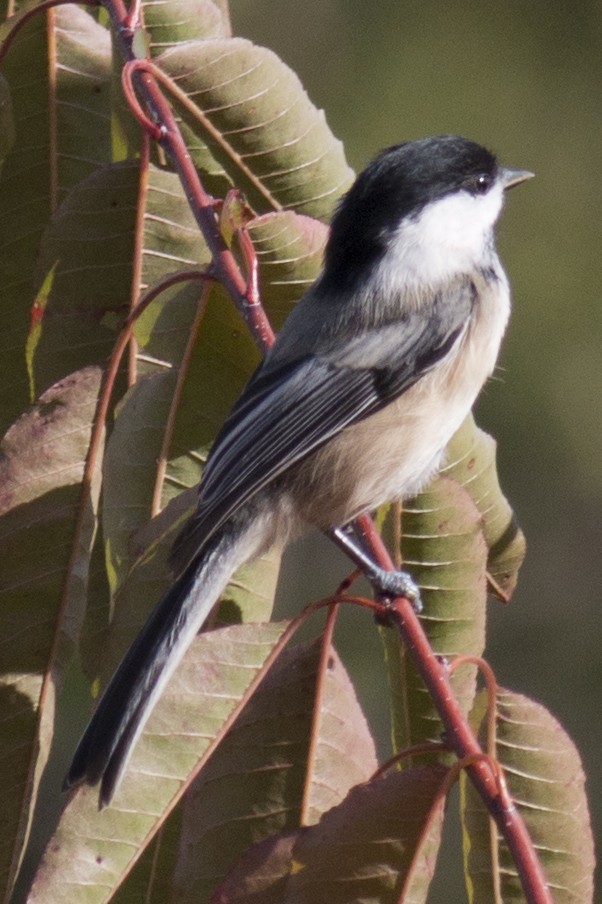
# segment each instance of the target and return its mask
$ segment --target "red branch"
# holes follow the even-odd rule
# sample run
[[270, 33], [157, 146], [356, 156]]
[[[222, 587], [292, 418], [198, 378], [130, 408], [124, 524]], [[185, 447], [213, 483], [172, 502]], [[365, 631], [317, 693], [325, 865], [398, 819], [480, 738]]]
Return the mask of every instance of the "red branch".
[[[254, 286], [246, 284], [234, 256], [221, 235], [216, 214], [216, 202], [203, 188], [171, 109], [160, 89], [166, 78], [147, 60], [136, 59], [132, 49], [133, 34], [132, 19], [122, 0], [103, 0], [126, 63], [124, 87], [131, 101], [130, 84], [145, 106], [134, 100], [135, 114], [165, 150], [179, 176], [192, 211], [212, 255], [212, 275], [221, 282], [242, 314], [257, 344], [264, 352], [271, 344], [271, 330], [263, 309], [254, 296]], [[435, 655], [410, 602], [399, 598], [390, 609], [390, 621], [395, 624], [412, 659], [437, 707], [446, 731], [446, 743], [467, 766], [471, 779], [496, 823], [512, 854], [528, 901], [532, 904], [553, 904], [541, 867], [522, 817], [500, 792], [499, 780], [468, 724], [451, 689], [447, 667]], [[358, 526], [375, 559], [385, 568], [392, 569], [393, 563], [370, 517], [364, 516], [358, 520]]]

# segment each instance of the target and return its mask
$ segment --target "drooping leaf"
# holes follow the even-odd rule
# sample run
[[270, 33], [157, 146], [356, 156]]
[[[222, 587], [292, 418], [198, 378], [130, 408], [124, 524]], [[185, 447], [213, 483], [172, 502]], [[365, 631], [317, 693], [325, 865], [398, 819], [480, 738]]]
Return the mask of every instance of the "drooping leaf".
[[286, 627], [285, 623], [236, 626], [198, 636], [185, 659], [169, 683], [136, 747], [123, 782], [110, 806], [99, 813], [97, 807], [97, 790], [86, 787], [77, 791], [67, 805], [36, 877], [29, 899], [30, 904], [59, 900], [64, 904], [81, 904], [82, 898], [89, 904], [106, 901], [111, 891], [119, 885], [137, 857], [164, 823], [165, 815], [189, 774], [199, 761], [207, 758], [224, 731], [224, 727], [242, 705], [252, 683]]
[[[187, 125], [186, 138], [196, 134], [259, 213], [284, 207], [322, 219], [328, 219], [336, 201], [352, 181], [352, 172], [346, 163], [341, 145], [330, 132], [323, 113], [312, 105], [296, 75], [271, 51], [240, 38], [186, 42], [157, 57], [155, 61], [200, 112], [196, 115], [179, 107]], [[195, 153], [193, 142], [189, 141], [191, 153]]]
[[473, 416], [469, 415], [448, 446], [448, 463], [443, 473], [462, 484], [471, 495], [481, 514], [483, 521], [483, 530], [488, 549], [488, 572], [507, 598], [511, 596], [517, 583], [518, 571], [524, 559], [526, 545], [524, 536], [500, 487], [496, 467], [496, 444], [493, 438], [476, 426]]
[[41, 322], [41, 331], [33, 361], [36, 389], [54, 381], [65, 373], [89, 363], [104, 364], [113, 346], [121, 323], [129, 311], [139, 171], [138, 164], [108, 164], [77, 185], [69, 194], [46, 230], [41, 245], [38, 267], [40, 283], [54, 267], [54, 277]]
[[59, 204], [71, 188], [98, 168], [112, 161], [109, 126], [110, 114], [110, 75], [111, 67], [110, 34], [86, 10], [75, 6], [55, 8], [54, 13], [54, 25], [56, 45], [56, 56], [52, 61], [56, 67], [56, 128], [58, 140], [57, 153], [57, 199]]
[[400, 901], [424, 902], [435, 863], [424, 855], [424, 843], [431, 834], [440, 835], [445, 797], [441, 792], [448, 772], [441, 766], [429, 766], [393, 773], [381, 779], [353, 788], [343, 802], [326, 813], [317, 825], [268, 840], [250, 849], [211, 899], [213, 904], [314, 904], [319, 901], [347, 904], [352, 900], [369, 904], [396, 904]]
[[[438, 477], [420, 494], [404, 505], [401, 523], [403, 565], [419, 584], [424, 605], [421, 621], [433, 649], [437, 655], [452, 659], [461, 654], [482, 655], [485, 639], [486, 569], [487, 551], [482, 531], [480, 512], [465, 489], [447, 477]], [[385, 629], [383, 633], [391, 682], [395, 749], [400, 750], [417, 743], [441, 740], [442, 724], [433, 702], [396, 632]], [[450, 682], [465, 713], [471, 708], [476, 688], [475, 666], [463, 666], [455, 671]]]
[[0, 447], [0, 542], [3, 548], [0, 587], [1, 684], [0, 715], [3, 726], [1, 778], [3, 785], [3, 804], [0, 810], [0, 871], [2, 887], [11, 885], [27, 835], [41, 773], [47, 760], [53, 732], [55, 701], [75, 644], [84, 609], [89, 548], [94, 529], [93, 502], [90, 498], [78, 534], [74, 526], [81, 490], [80, 484], [100, 379], [98, 369], [89, 368], [52, 386], [8, 431]]
[[[585, 780], [579, 754], [567, 733], [546, 708], [522, 695], [500, 688], [497, 695], [496, 740], [495, 756], [502, 767], [511, 797], [524, 819], [542, 865], [555, 904], [591, 904], [593, 893], [594, 848], [584, 784]], [[525, 900], [514, 863], [503, 840], [494, 832], [495, 842], [492, 848], [488, 814], [469, 781], [462, 775], [462, 812], [466, 870], [473, 904], [502, 900], [507, 904], [522, 904]], [[481, 721], [481, 735], [484, 739], [485, 728], [482, 722], [486, 705], [486, 692], [480, 692], [471, 719], [476, 727]]]
[[[47, 221], [69, 189], [93, 170], [110, 160], [109, 107], [110, 50], [108, 33], [85, 10], [72, 6], [37, 15], [19, 32], [3, 63], [3, 71], [10, 88], [14, 113], [16, 141], [5, 161], [0, 176], [0, 283], [2, 287], [2, 318], [0, 322], [0, 433], [4, 430], [29, 404], [28, 380], [25, 364], [25, 345], [30, 323], [30, 310], [35, 297], [34, 272], [41, 236]], [[36, 391], [43, 389], [65, 374], [92, 362], [82, 361], [52, 377]], [[4, 39], [14, 22], [14, 17], [0, 29], [0, 39]]]
[[352, 786], [368, 779], [376, 767], [374, 744], [349, 679], [336, 653], [332, 651], [326, 675], [322, 706], [313, 761], [308, 759], [311, 736], [315, 690], [320, 662], [320, 644], [315, 641], [285, 652], [271, 670], [221, 746], [198, 778], [185, 804], [182, 843], [173, 884], [182, 903], [205, 900], [247, 847], [269, 836], [298, 827], [304, 794], [309, 798], [309, 822], [315, 822], [327, 809], [340, 803]]

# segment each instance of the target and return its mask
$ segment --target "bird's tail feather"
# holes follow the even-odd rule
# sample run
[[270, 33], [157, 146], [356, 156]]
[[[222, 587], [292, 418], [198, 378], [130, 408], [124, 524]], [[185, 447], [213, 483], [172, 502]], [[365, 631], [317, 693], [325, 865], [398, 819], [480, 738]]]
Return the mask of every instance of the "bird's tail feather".
[[100, 807], [109, 803], [123, 774], [133, 748], [155, 703], [190, 643], [203, 624], [226, 585], [233, 571], [254, 554], [246, 542], [226, 526], [207, 541], [207, 542], [160, 601], [127, 653], [103, 694], [79, 744], [64, 783], [65, 789], [85, 781], [91, 785], [101, 781]]

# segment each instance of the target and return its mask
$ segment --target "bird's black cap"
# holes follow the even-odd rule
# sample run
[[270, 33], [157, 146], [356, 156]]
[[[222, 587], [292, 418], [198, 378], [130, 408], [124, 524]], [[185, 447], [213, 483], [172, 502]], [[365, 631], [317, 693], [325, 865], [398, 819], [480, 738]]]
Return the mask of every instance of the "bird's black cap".
[[474, 142], [458, 136], [446, 135], [403, 143], [384, 150], [369, 163], [343, 198], [333, 218], [329, 243], [326, 249], [324, 281], [332, 281], [332, 289], [345, 289], [363, 273], [367, 274], [372, 264], [378, 262], [386, 247], [387, 239], [403, 218], [418, 214], [426, 204], [462, 189], [475, 194], [486, 192], [498, 174], [498, 161], [491, 152]]

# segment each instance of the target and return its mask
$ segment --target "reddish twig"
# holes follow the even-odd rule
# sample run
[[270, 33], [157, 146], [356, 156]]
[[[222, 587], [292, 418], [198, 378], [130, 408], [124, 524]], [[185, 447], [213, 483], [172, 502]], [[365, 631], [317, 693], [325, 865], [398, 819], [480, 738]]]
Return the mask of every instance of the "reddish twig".
[[[464, 655], [456, 658], [449, 665], [448, 669], [450, 676], [456, 668], [466, 663], [476, 664], [485, 680], [487, 692], [487, 753], [489, 760], [489, 764], [495, 771], [495, 777], [498, 784], [498, 790], [506, 810], [510, 809], [513, 805], [508, 789], [502, 767], [496, 756], [496, 738], [497, 682], [492, 668], [482, 657]], [[497, 899], [501, 900], [499, 860], [499, 851], [495, 821], [490, 815], [489, 822], [490, 847], [492, 862], [492, 877], [495, 888], [496, 887]]]
[[487, 752], [491, 759], [496, 759], [496, 730], [497, 682], [493, 670], [487, 661], [480, 657], [469, 655], [463, 655], [455, 658], [452, 662], [448, 664], [448, 672], [450, 676], [456, 668], [464, 664], [471, 664], [476, 665], [483, 676], [485, 680], [488, 701], [487, 712]]
[[406, 748], [388, 759], [374, 772], [369, 781], [373, 781], [384, 775], [393, 767], [407, 758], [422, 754], [432, 754], [450, 751], [442, 742], [423, 742], [425, 743], [415, 744]]
[[[139, 103], [135, 100], [137, 117], [145, 129], [149, 131], [168, 155], [180, 179], [193, 214], [202, 233], [212, 257], [212, 272], [223, 285], [241, 312], [254, 339], [264, 354], [273, 342], [273, 333], [262, 306], [249, 302], [247, 293], [248, 287], [242, 275], [232, 252], [223, 239], [216, 214], [216, 201], [203, 187], [174, 116], [158, 85], [156, 76], [159, 71], [147, 60], [138, 60], [133, 57], [131, 45], [120, 26], [125, 9], [121, 0], [107, 0], [106, 6], [118, 33], [121, 37], [122, 50], [126, 59], [126, 73], [123, 78], [124, 85], [131, 84], [145, 99], [150, 115], [146, 114]], [[127, 93], [130, 100], [133, 92]]]

